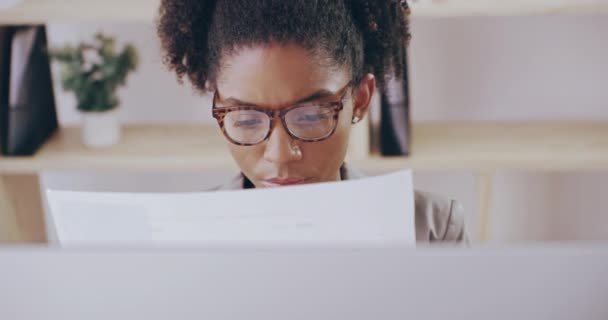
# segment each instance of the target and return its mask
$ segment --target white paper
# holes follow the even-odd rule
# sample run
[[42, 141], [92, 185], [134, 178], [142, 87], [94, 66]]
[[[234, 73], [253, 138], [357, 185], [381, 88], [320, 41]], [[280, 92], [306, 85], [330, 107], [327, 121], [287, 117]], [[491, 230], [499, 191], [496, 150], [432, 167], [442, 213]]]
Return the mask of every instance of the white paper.
[[62, 191], [47, 190], [48, 201], [59, 242], [63, 245], [100, 244], [286, 244], [403, 244], [415, 246], [414, 202], [411, 171], [405, 170], [381, 176], [337, 182], [275, 188], [191, 193], [109, 193]]

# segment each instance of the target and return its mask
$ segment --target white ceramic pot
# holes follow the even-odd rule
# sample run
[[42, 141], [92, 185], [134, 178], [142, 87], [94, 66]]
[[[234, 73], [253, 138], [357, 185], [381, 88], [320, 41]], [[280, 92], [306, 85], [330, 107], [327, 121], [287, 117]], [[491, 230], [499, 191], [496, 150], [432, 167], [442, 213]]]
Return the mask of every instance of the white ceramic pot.
[[82, 112], [82, 138], [83, 142], [86, 146], [96, 148], [112, 146], [119, 142], [121, 134], [121, 129], [118, 117], [118, 113], [116, 109], [105, 112]]

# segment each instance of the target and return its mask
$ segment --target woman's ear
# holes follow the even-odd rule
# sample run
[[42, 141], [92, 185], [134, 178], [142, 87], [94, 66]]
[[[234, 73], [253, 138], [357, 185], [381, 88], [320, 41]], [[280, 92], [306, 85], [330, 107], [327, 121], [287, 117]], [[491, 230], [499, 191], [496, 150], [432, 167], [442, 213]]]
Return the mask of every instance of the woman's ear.
[[354, 87], [353, 102], [353, 123], [357, 122], [364, 118], [368, 112], [370, 106], [371, 100], [375, 90], [376, 84], [375, 76], [369, 72], [363, 77], [359, 83], [358, 87]]

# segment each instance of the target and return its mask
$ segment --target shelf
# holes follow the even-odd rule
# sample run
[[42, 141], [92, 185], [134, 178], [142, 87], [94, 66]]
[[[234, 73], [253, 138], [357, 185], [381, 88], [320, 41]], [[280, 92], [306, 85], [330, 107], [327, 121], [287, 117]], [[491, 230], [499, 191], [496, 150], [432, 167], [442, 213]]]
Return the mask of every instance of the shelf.
[[[578, 170], [608, 170], [608, 122], [591, 123], [581, 122], [577, 123], [439, 123], [417, 124], [413, 127], [413, 149], [411, 157], [396, 157], [386, 158], [375, 155], [364, 158], [347, 160], [354, 166], [365, 171], [390, 171], [408, 167], [418, 170], [465, 170], [470, 171], [522, 170], [547, 171]], [[141, 126], [130, 126], [124, 129], [124, 135], [121, 144], [105, 149], [95, 150], [86, 148], [81, 144], [78, 130], [73, 128], [61, 129], [34, 157], [22, 158], [0, 158], [0, 173], [35, 173], [46, 170], [89, 170], [93, 171], [116, 170], [139, 171], [173, 171], [238, 170], [230, 156], [223, 138], [215, 126], [176, 125], [172, 126], [158, 125]]]
[[409, 2], [412, 9], [412, 13], [416, 16], [444, 17], [453, 16], [508, 16], [531, 15], [554, 15], [577, 14], [608, 14], [608, 2], [603, 0], [420, 0], [414, 1], [410, 0]]
[[0, 158], [0, 172], [15, 172], [22, 173], [35, 172], [43, 170], [127, 170], [142, 171], [165, 170], [170, 171], [210, 169], [236, 169], [229, 155], [223, 139], [216, 126], [202, 125], [177, 125], [173, 126], [155, 125], [131, 126], [123, 128], [123, 137], [119, 144], [108, 148], [100, 149], [91, 149], [86, 147], [81, 143], [79, 130], [75, 128], [64, 128], [48, 141], [35, 156], [27, 158]]
[[[157, 11], [159, 0], [106, 0], [102, 1], [84, 0], [23, 0], [20, 4], [10, 9], [0, 11], [0, 24], [22, 24], [61, 21], [153, 21]], [[484, 15], [544, 15], [567, 14], [608, 14], [608, 3], [603, 0], [447, 0], [410, 0], [410, 4], [414, 16], [426, 16], [430, 17]]]
[[31, 24], [63, 21], [76, 22], [100, 21], [125, 22], [139, 22], [152, 21], [156, 15], [160, 0], [105, 0], [101, 1], [93, 0], [22, 0], [18, 5], [6, 10], [0, 10], [0, 24]]

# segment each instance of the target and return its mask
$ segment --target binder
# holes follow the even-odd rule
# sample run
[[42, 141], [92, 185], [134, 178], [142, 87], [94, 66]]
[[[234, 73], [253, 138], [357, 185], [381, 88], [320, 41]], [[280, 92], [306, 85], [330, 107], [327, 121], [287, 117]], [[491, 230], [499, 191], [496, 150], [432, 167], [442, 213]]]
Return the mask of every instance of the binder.
[[34, 154], [45, 141], [57, 130], [58, 126], [47, 45], [46, 29], [44, 25], [35, 26], [0, 26], [0, 152], [6, 156], [26, 156]]
[[402, 78], [398, 79], [394, 77], [387, 79], [385, 87], [380, 93], [380, 104], [381, 110], [379, 136], [380, 134], [380, 153], [385, 156], [399, 156], [410, 155], [411, 141], [410, 99], [409, 77], [407, 51], [405, 51], [404, 70], [402, 70]]

